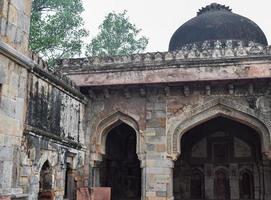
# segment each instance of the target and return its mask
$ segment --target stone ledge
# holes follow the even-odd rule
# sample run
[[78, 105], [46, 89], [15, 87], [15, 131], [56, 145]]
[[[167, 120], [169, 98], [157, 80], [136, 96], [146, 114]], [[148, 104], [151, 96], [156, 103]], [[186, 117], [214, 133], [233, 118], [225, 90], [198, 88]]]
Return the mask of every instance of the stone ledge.
[[35, 136], [41, 136], [52, 140], [56, 142], [56, 143], [60, 143], [62, 145], [69, 146], [67, 147], [72, 147], [76, 149], [86, 149], [86, 147], [82, 144], [81, 143], [70, 140], [64, 137], [61, 137], [55, 134], [45, 131], [44, 131], [40, 129], [29, 125], [25, 125], [24, 133], [29, 134], [31, 134]]
[[78, 97], [78, 101], [79, 100], [85, 104], [87, 103], [87, 98], [82, 94], [80, 92], [76, 85], [67, 77], [57, 72], [53, 73], [48, 72], [46, 66], [45, 62], [40, 58], [34, 54], [32, 54], [32, 59], [19, 52], [12, 47], [1, 41], [0, 42], [0, 53], [1, 53], [28, 70], [28, 71], [35, 72], [38, 77], [44, 78], [51, 82], [56, 83], [55, 85], [60, 88], [62, 88], [77, 97]]
[[271, 57], [271, 46], [263, 46], [259, 44], [251, 42], [246, 44], [241, 41], [226, 40], [228, 41], [206, 41], [202, 43], [196, 43], [185, 46], [182, 50], [170, 52], [159, 52], [119, 56], [101, 57], [95, 57], [72, 59], [67, 59], [59, 60], [58, 63], [60, 70], [66, 74], [78, 74], [84, 72], [86, 73], [102, 71], [115, 71], [126, 68], [129, 69], [139, 68], [141, 70], [147, 70], [161, 66], [177, 64], [182, 64], [201, 63], [213, 61], [218, 62], [224, 62], [243, 59], [252, 59], [267, 57]]

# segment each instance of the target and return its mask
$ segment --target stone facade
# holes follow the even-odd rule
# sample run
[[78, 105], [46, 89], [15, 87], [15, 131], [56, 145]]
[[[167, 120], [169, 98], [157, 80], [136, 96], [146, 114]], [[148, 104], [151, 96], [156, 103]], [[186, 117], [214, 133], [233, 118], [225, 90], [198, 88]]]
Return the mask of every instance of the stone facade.
[[[252, 42], [232, 40], [196, 42], [188, 45], [177, 51], [140, 54], [125, 56], [84, 58], [63, 60], [59, 61], [60, 72], [49, 73], [45, 62], [25, 49], [27, 41], [16, 43], [8, 38], [14, 36], [5, 32], [0, 43], [0, 185], [0, 199], [85, 199], [94, 198], [99, 191], [105, 191], [112, 196], [112, 200], [157, 200], [228, 199], [235, 200], [240, 199], [267, 200], [271, 199], [271, 165], [270, 161], [271, 99], [270, 69], [271, 63], [271, 47]], [[17, 14], [24, 13], [26, 17], [30, 15], [30, 1], [3, 1], [3, 5], [9, 5], [11, 10], [17, 7]], [[13, 23], [17, 32], [23, 30], [17, 18], [5, 17], [8, 25]], [[92, 188], [93, 193], [90, 197], [87, 188]], [[3, 13], [7, 8], [2, 6]], [[28, 34], [27, 29], [23, 33]]]
[[[83, 168], [86, 148], [85, 145], [85, 137], [82, 124], [86, 102], [86, 98], [80, 93], [73, 83], [66, 78], [48, 72], [46, 63], [37, 56], [28, 51], [28, 42], [31, 4], [30, 0], [21, 1], [17, 0], [3, 0], [0, 4], [1, 20], [0, 65], [0, 86], [1, 90], [0, 105], [0, 198], [15, 199], [37, 199], [46, 193], [54, 197], [54, 199], [63, 199], [63, 196], [68, 195], [65, 189], [65, 182], [72, 188], [72, 184], [76, 182], [78, 187], [82, 187], [87, 180], [83, 175]], [[66, 178], [72, 179], [69, 184]], [[70, 174], [65, 173], [69, 170]], [[50, 170], [50, 176], [47, 175]], [[50, 187], [48, 191], [48, 184]]]

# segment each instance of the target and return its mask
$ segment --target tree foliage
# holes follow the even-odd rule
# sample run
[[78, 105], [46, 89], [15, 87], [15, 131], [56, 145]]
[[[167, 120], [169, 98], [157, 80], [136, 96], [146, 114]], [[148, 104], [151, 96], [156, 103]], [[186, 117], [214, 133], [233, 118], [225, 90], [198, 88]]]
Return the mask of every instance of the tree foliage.
[[83, 43], [82, 39], [88, 35], [88, 33], [83, 27], [83, 21], [80, 15], [84, 11], [81, 0], [33, 0], [32, 6], [32, 10], [30, 34], [30, 47], [33, 52], [39, 53], [43, 56], [49, 60], [61, 58], [72, 57], [80, 54], [82, 49]]
[[100, 31], [96, 37], [92, 39], [91, 43], [87, 47], [87, 55], [96, 56], [121, 55], [124, 55], [136, 53], [144, 51], [148, 43], [148, 39], [144, 36], [140, 36], [139, 34], [141, 30], [137, 29], [135, 25], [129, 22], [129, 18], [127, 16], [127, 11], [123, 11], [122, 13], [117, 13], [113, 12], [108, 14], [105, 18], [103, 22], [99, 27], [99, 31]]

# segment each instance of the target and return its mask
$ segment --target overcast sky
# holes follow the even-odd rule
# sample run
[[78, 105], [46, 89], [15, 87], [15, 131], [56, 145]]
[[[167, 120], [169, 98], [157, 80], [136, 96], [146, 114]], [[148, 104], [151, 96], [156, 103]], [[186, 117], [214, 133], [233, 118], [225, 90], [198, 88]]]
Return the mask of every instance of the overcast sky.
[[249, 18], [258, 24], [265, 33], [270, 45], [271, 43], [271, 0], [215, 0], [139, 0], [82, 0], [86, 11], [82, 14], [85, 21], [85, 27], [90, 31], [90, 39], [98, 33], [98, 27], [102, 22], [104, 18], [108, 13], [113, 11], [120, 12], [127, 9], [130, 22], [135, 23], [138, 28], [142, 29], [141, 33], [149, 38], [149, 42], [146, 52], [167, 51], [170, 38], [177, 28], [191, 18], [196, 16], [197, 11], [202, 7], [214, 2], [227, 5], [236, 13]]

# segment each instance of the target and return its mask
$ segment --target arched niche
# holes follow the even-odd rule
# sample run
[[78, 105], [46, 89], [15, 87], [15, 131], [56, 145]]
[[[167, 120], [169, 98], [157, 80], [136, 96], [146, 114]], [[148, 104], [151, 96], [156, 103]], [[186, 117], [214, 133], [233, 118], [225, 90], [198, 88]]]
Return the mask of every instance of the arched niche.
[[204, 176], [205, 176], [203, 171], [199, 169], [193, 169], [192, 171], [192, 175], [190, 179], [190, 195], [192, 199], [203, 199], [205, 197], [205, 193]]
[[271, 126], [269, 121], [266, 121], [264, 117], [260, 114], [249, 108], [236, 102], [231, 101], [224, 99], [217, 99], [205, 103], [204, 105], [197, 107], [188, 112], [186, 112], [179, 116], [173, 119], [169, 120], [170, 125], [167, 132], [167, 144], [168, 154], [172, 156], [174, 160], [177, 159], [181, 152], [181, 149], [179, 144], [183, 135], [188, 131], [193, 128], [210, 120], [217, 117], [224, 117], [233, 120], [237, 122], [248, 126], [255, 130], [259, 135], [261, 142], [262, 152], [267, 152], [270, 148], [270, 130]]
[[219, 200], [223, 200], [230, 199], [231, 194], [230, 193], [229, 175], [229, 172], [224, 168], [219, 168], [215, 170], [214, 175], [214, 193], [215, 199]]
[[49, 200], [53, 199], [54, 194], [53, 191], [53, 172], [52, 167], [47, 159], [42, 166], [40, 171], [39, 186], [39, 190], [38, 199], [41, 200]]
[[254, 177], [252, 171], [248, 169], [244, 169], [240, 171], [239, 176], [239, 186], [240, 190], [239, 195], [240, 193], [240, 199], [254, 199], [255, 188], [254, 183]]

